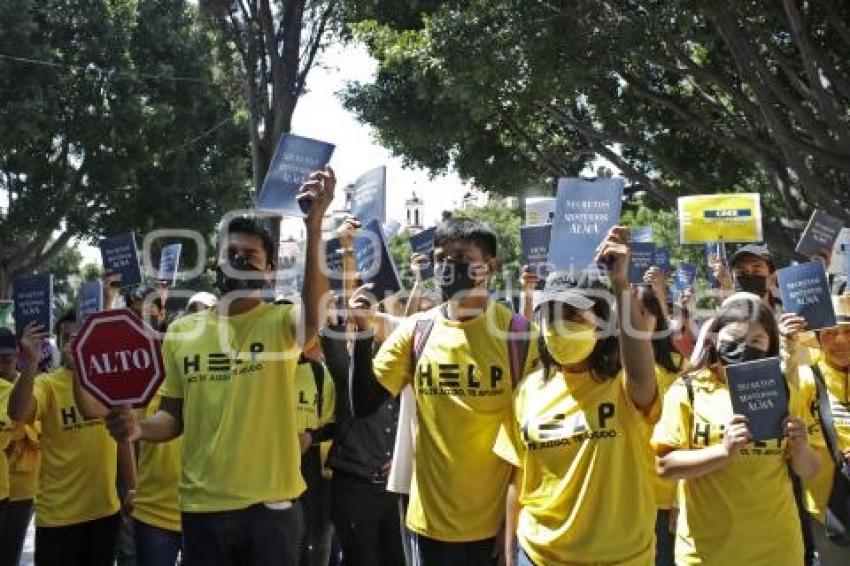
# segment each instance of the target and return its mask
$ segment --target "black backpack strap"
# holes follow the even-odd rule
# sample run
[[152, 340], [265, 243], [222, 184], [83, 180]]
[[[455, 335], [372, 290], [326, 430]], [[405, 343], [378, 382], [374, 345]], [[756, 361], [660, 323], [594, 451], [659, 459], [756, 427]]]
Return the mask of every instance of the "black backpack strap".
[[508, 337], [508, 348], [510, 363], [511, 380], [514, 390], [522, 379], [528, 355], [530, 344], [530, 338], [529, 331], [531, 326], [529, 321], [520, 314], [513, 314], [511, 319]]
[[320, 423], [323, 413], [323, 403], [324, 367], [320, 362], [313, 360], [309, 360], [315, 381], [317, 405], [317, 418]]
[[683, 382], [686, 388], [687, 396], [691, 412], [691, 416], [688, 433], [688, 443], [690, 447], [695, 436], [695, 394], [691, 376], [687, 376], [683, 378]]
[[816, 363], [810, 366], [813, 374], [817, 390], [817, 396], [819, 419], [823, 435], [828, 449], [839, 471], [842, 472], [844, 468], [844, 459], [837, 436], [829, 396], [828, 389], [820, 369]]

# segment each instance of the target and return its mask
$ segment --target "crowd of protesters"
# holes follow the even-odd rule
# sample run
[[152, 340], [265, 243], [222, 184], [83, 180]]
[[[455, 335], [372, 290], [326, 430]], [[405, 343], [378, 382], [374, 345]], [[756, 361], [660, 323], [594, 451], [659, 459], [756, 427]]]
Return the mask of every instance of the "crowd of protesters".
[[[619, 225], [606, 234], [594, 258], [606, 269], [548, 276], [544, 286], [532, 269], [523, 270], [518, 308], [495, 299], [488, 284], [499, 269], [499, 243], [493, 230], [479, 221], [449, 218], [436, 228], [433, 257], [412, 256], [416, 282], [402, 306], [378, 300], [356, 274], [353, 242], [360, 224], [349, 217], [338, 232], [344, 262], [341, 291], [331, 292], [323, 259], [322, 219], [334, 195], [336, 179], [329, 168], [315, 173], [301, 191], [313, 203], [307, 215], [304, 284], [299, 301], [268, 297], [276, 274], [275, 245], [257, 220], [242, 216], [229, 223], [219, 244], [216, 280], [219, 294], [197, 293], [178, 317], [169, 317], [163, 288], [127, 294], [123, 303], [161, 331], [166, 380], [150, 405], [140, 410], [106, 408], [80, 385], [69, 346], [80, 324], [71, 311], [51, 329], [29, 325], [20, 335], [0, 329], [0, 509], [0, 566], [17, 565], [33, 513], [37, 565], [106, 566], [115, 562], [140, 565], [431, 566], [618, 564], [691, 564], [850, 565], [850, 532], [841, 537], [850, 471], [850, 296], [836, 279], [833, 300], [838, 326], [810, 333], [801, 317], [783, 312], [775, 293], [776, 263], [766, 245], [748, 245], [710, 264], [720, 288], [715, 309], [705, 321], [695, 319], [691, 292], [670, 303], [665, 272], [651, 267], [642, 284], [628, 283], [629, 231]], [[776, 440], [754, 443], [747, 417], [733, 412], [726, 366], [773, 357], [780, 357], [788, 393], [788, 415]], [[428, 262], [435, 266], [438, 297], [426, 289], [420, 274]], [[104, 288], [107, 308], [122, 302], [108, 277]], [[52, 337], [59, 353], [45, 360], [44, 349]]]

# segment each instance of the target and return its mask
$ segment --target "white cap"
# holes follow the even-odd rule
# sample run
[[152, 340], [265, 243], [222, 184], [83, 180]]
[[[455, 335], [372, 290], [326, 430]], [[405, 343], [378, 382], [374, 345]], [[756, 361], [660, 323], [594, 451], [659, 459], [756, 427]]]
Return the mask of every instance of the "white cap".
[[216, 296], [211, 293], [207, 292], [198, 292], [191, 297], [186, 305], [189, 306], [194, 303], [198, 303], [202, 305], [207, 308], [214, 308], [217, 304], [218, 300]]

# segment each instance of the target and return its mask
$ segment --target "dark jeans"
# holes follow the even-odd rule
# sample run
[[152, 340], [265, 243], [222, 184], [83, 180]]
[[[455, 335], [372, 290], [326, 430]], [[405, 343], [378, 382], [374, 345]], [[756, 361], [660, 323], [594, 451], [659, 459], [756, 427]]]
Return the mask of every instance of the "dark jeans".
[[406, 527], [406, 517], [409, 504], [409, 494], [398, 494], [398, 507], [400, 526], [400, 530], [402, 545], [405, 561], [408, 566], [416, 566], [416, 562], [412, 550], [412, 532]]
[[301, 555], [300, 566], [328, 566], [331, 547], [332, 526], [330, 517], [331, 507], [331, 482], [320, 476], [307, 481], [307, 489], [301, 498], [305, 521], [305, 530], [301, 545]]
[[18, 501], [11, 501], [6, 505], [5, 521], [0, 528], [0, 565], [5, 565], [17, 566], [20, 560], [25, 540], [26, 532], [32, 517], [33, 507], [33, 499]]
[[656, 555], [655, 562], [656, 566], [674, 566], [675, 562], [674, 548], [675, 544], [675, 535], [670, 532], [670, 523], [671, 511], [664, 509], [658, 509], [655, 528], [656, 536]]
[[112, 566], [115, 557], [116, 539], [121, 520], [120, 513], [96, 520], [60, 527], [37, 527], [35, 537], [35, 565], [40, 566]]
[[343, 565], [348, 566], [401, 566], [405, 564], [402, 548], [397, 503], [397, 495], [387, 492], [384, 487], [342, 472], [335, 470], [332, 482], [332, 520], [343, 551]]
[[175, 566], [182, 544], [182, 537], [181, 532], [164, 529], [150, 525], [138, 520], [134, 519], [133, 524], [134, 541], [136, 562], [137, 566]]
[[303, 517], [300, 503], [296, 502], [286, 510], [272, 510], [264, 504], [258, 504], [242, 510], [204, 513], [182, 513], [184, 566], [236, 566], [246, 564], [254, 566], [297, 566], [300, 543], [304, 529]]
[[494, 551], [496, 542], [495, 538], [486, 539], [478, 541], [459, 543], [438, 541], [414, 533], [412, 537], [413, 551], [420, 566], [494, 566], [496, 562]]

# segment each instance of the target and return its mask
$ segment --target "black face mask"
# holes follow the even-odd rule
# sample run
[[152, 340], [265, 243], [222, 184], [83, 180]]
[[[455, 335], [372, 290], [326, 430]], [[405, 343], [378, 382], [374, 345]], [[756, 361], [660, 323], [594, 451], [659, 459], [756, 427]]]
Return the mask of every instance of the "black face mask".
[[767, 277], [756, 275], [748, 275], [740, 274], [735, 276], [734, 283], [734, 289], [738, 292], [748, 292], [756, 295], [760, 297], [765, 297], [768, 291], [767, 284]]
[[262, 272], [250, 264], [244, 256], [237, 254], [230, 257], [228, 261], [232, 270], [245, 272], [248, 277], [236, 277], [226, 274], [220, 265], [216, 267], [216, 285], [223, 295], [235, 291], [248, 291], [261, 290], [267, 287], [267, 282], [263, 279], [258, 277]]
[[744, 343], [721, 342], [718, 348], [718, 354], [722, 364], [726, 366], [752, 361], [760, 360], [767, 357], [767, 352], [747, 345]]
[[442, 293], [443, 300], [447, 301], [455, 297], [458, 293], [471, 290], [476, 286], [476, 282], [472, 277], [470, 273], [470, 264], [458, 262], [443, 262], [435, 265], [435, 278], [439, 285]]

